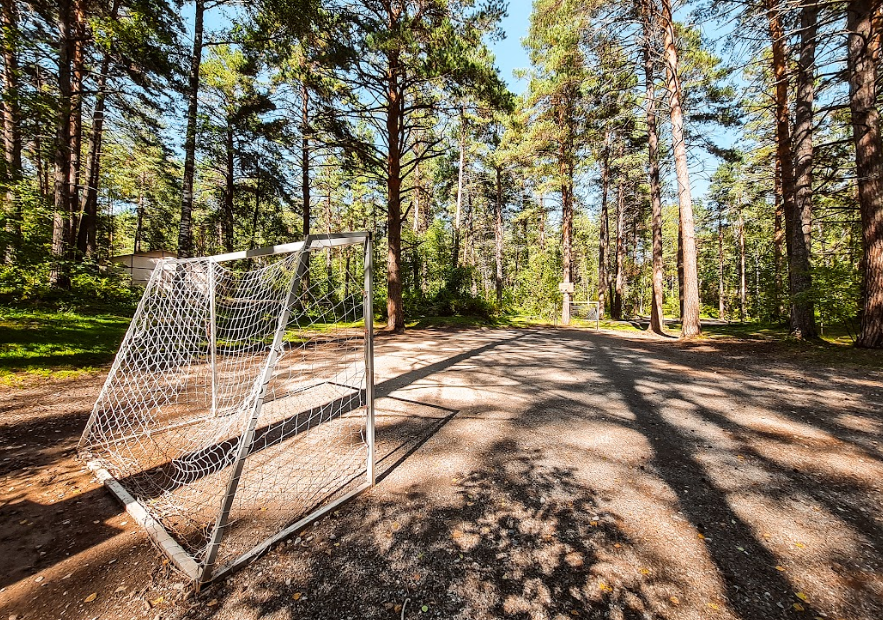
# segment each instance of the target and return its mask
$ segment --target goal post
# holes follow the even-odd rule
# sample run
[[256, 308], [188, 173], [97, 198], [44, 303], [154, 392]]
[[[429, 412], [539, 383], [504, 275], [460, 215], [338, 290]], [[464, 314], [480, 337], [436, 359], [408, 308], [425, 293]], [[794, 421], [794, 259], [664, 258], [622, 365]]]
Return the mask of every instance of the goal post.
[[[368, 232], [310, 235], [302, 242], [208, 257], [163, 260], [155, 268], [80, 440], [79, 452], [106, 487], [120, 499], [158, 545], [198, 587], [243, 564], [276, 543], [375, 484], [373, 341], [372, 239]], [[313, 254], [324, 254], [324, 260], [310, 259]]]

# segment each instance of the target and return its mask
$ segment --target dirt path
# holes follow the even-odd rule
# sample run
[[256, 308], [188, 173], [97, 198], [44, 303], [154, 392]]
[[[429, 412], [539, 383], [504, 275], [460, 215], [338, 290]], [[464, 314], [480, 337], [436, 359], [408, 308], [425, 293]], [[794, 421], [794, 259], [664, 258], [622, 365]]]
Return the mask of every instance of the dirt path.
[[[382, 462], [379, 486], [233, 576], [195, 597], [129, 519], [73, 458], [73, 448], [101, 382], [100, 376], [0, 392], [0, 618], [237, 618], [399, 618], [406, 599], [406, 618], [626, 618], [716, 619], [827, 618], [878, 620], [883, 614], [883, 371], [845, 371], [787, 363], [773, 343], [701, 342], [690, 344], [577, 330], [413, 331], [404, 337], [378, 339], [378, 411], [390, 436], [406, 425], [409, 444]], [[438, 411], [439, 424], [415, 424], [407, 418], [427, 409]]]

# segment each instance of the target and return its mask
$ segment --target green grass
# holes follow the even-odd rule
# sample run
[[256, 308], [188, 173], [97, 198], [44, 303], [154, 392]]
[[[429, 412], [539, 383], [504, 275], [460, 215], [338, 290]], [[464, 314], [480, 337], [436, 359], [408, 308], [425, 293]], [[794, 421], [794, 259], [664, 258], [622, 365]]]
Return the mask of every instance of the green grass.
[[0, 308], [0, 382], [10, 385], [22, 382], [27, 379], [40, 377], [58, 379], [90, 373], [112, 361], [130, 321], [130, 317], [116, 314], [84, 314], [73, 312], [51, 312], [47, 311]]

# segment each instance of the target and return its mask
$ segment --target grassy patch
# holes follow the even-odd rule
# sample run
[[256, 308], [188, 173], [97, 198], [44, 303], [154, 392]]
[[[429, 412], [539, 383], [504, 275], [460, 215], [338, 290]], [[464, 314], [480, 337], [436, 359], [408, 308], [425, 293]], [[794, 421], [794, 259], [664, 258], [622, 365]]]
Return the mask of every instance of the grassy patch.
[[111, 314], [99, 314], [93, 315], [70, 312], [53, 312], [37, 310], [0, 309], [0, 381], [6, 384], [16, 384], [30, 377], [37, 378], [41, 377], [59, 379], [92, 372], [112, 361], [130, 321], [130, 317]]

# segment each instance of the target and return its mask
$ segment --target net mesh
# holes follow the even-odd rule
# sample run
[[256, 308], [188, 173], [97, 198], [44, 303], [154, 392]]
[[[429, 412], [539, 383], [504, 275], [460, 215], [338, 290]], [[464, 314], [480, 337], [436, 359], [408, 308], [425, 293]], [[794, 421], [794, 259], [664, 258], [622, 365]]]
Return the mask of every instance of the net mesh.
[[[204, 564], [237, 456], [244, 441], [244, 462], [218, 551], [216, 566], [229, 563], [299, 519], [363, 482], [367, 466], [366, 349], [363, 244], [308, 249], [259, 259], [220, 262], [213, 258], [162, 261], [156, 268], [98, 400], [80, 445], [81, 455], [105, 468], [198, 563]], [[277, 338], [277, 355], [270, 355]]]

